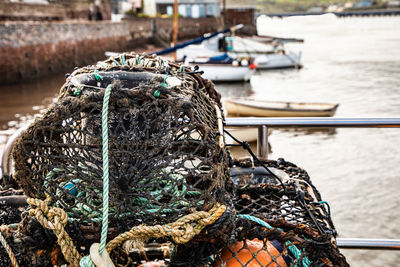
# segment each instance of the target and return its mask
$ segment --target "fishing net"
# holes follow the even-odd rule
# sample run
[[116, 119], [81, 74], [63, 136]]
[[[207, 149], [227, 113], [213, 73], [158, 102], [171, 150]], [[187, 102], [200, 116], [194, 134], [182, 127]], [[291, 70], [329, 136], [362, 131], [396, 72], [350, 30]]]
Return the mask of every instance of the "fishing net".
[[290, 266], [348, 266], [344, 257], [339, 251], [335, 242], [336, 231], [330, 218], [330, 210], [326, 202], [322, 201], [320, 195], [311, 182], [307, 173], [293, 164], [282, 159], [275, 161], [266, 161], [255, 163], [248, 159], [246, 160], [234, 160], [231, 170], [231, 176], [235, 186], [234, 201], [237, 214], [236, 228], [234, 238], [215, 258], [214, 266], [279, 266], [283, 267]]
[[[211, 213], [224, 204], [229, 214], [230, 199], [225, 189], [229, 176], [226, 153], [222, 137], [222, 121], [220, 97], [209, 81], [202, 79], [198, 73], [158, 58], [131, 54], [123, 55], [74, 71], [62, 88], [57, 102], [27, 129], [16, 143], [14, 151], [15, 167], [15, 179], [28, 197], [43, 200], [47, 198], [46, 204], [64, 210], [68, 216], [67, 230], [72, 238], [87, 250], [89, 245], [99, 239], [103, 200], [103, 144], [108, 138], [109, 200], [109, 235], [110, 239], [139, 225], [153, 226], [171, 224], [186, 215]], [[198, 235], [192, 241], [205, 239], [205, 235], [214, 235], [225, 238], [224, 234], [215, 232], [232, 228], [233, 216], [221, 215], [217, 220], [218, 228], [206, 229], [200, 235], [201, 227], [182, 225], [172, 230], [181, 231], [181, 239], [194, 232]], [[111, 90], [107, 118], [102, 114], [104, 94], [108, 86]], [[108, 123], [108, 136], [102, 136], [102, 125]], [[177, 239], [177, 234], [170, 234]]]
[[[10, 248], [0, 251], [0, 265], [8, 265], [15, 260], [22, 266], [50, 266], [66, 264], [77, 266], [84, 255], [89, 255], [89, 247], [107, 236], [107, 251], [117, 266], [347, 266], [345, 259], [338, 251], [335, 241], [336, 234], [327, 204], [321, 198], [305, 171], [284, 160], [270, 161], [232, 160], [223, 140], [223, 117], [221, 113], [220, 96], [210, 81], [204, 80], [196, 70], [157, 58], [129, 53], [76, 70], [68, 77], [60, 92], [57, 102], [29, 127], [16, 142], [14, 149], [15, 172], [13, 177], [22, 190], [0, 191], [0, 201], [9, 195], [14, 199], [3, 200], [10, 205], [0, 207], [1, 235]], [[108, 226], [104, 227], [103, 214], [108, 214]], [[12, 210], [13, 216], [7, 216], [6, 209]], [[15, 257], [10, 256], [10, 251], [14, 252]]]

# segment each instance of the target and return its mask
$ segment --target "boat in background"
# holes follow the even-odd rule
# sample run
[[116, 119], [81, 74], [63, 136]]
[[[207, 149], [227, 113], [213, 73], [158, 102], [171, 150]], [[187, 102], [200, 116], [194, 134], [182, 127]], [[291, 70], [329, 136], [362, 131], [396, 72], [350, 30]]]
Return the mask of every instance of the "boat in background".
[[212, 63], [214, 64], [207, 63], [191, 63], [192, 65], [195, 64], [199, 65], [199, 70], [204, 72], [202, 75], [203, 78], [208, 79], [214, 82], [248, 82], [255, 71], [255, 66], [253, 69], [250, 64], [250, 66], [242, 66], [231, 64], [224, 64]]
[[339, 104], [316, 103], [282, 102], [276, 101], [268, 101], [244, 99], [229, 99], [225, 101], [224, 106], [226, 112], [229, 117], [238, 116], [268, 117], [326, 117], [333, 116]]
[[254, 73], [256, 69], [256, 66], [253, 62], [252, 64], [250, 59], [245, 59], [237, 60], [232, 58], [225, 53], [225, 54], [218, 55], [213, 57], [203, 57], [189, 58], [185, 57], [184, 60], [185, 65], [198, 66], [198, 70], [203, 72], [202, 76], [207, 79], [211, 80], [214, 82], [245, 82], [249, 81], [251, 77]]
[[226, 33], [221, 33], [210, 38], [208, 37], [199, 44], [190, 44], [177, 50], [177, 58], [192, 57], [216, 56], [226, 52], [231, 58], [253, 58], [258, 69], [269, 69], [292, 68], [302, 68], [301, 59], [301, 52], [287, 52], [284, 47], [283, 43], [279, 42], [272, 42], [271, 44], [267, 44], [258, 42], [253, 39], [242, 38], [237, 36], [225, 36]]
[[292, 52], [288, 52], [290, 53], [281, 53], [261, 55], [255, 56], [255, 58], [254, 62], [257, 66], [257, 69], [272, 69], [295, 68], [300, 68], [302, 67], [301, 60], [301, 52], [296, 53]]

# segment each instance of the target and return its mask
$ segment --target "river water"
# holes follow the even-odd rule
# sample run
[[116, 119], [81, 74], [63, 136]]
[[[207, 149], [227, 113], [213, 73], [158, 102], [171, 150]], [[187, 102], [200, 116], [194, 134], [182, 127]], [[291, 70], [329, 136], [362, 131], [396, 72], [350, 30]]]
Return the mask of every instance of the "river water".
[[[340, 18], [328, 15], [315, 17], [303, 17], [271, 20], [263, 17], [258, 18], [258, 29], [261, 34], [291, 37], [304, 38], [306, 43], [289, 45], [288, 50], [302, 50], [304, 68], [300, 70], [285, 70], [257, 72], [249, 84], [225, 84], [217, 85], [224, 97], [251, 95], [259, 99], [287, 101], [306, 101], [340, 103], [335, 117], [400, 117], [400, 17]], [[316, 131], [281, 130], [272, 130], [270, 137], [272, 152], [268, 157], [275, 159], [282, 157], [306, 169], [325, 200], [330, 203], [334, 223], [341, 237], [380, 238], [400, 238], [400, 129], [343, 129]], [[0, 87], [0, 150], [12, 132], [51, 103], [65, 80], [64, 75], [56, 76], [18, 85]], [[400, 266], [400, 251], [342, 250], [352, 266]]]

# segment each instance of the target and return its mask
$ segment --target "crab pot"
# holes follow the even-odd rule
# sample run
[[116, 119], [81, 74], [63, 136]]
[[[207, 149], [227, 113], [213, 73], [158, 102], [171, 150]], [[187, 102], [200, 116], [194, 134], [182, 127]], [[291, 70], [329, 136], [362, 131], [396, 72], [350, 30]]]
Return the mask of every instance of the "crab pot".
[[[102, 218], [103, 166], [103, 144], [108, 138], [109, 176], [109, 239], [138, 225], [164, 225], [175, 221], [183, 216], [199, 211], [208, 211], [217, 203], [226, 205], [228, 209], [217, 222], [218, 228], [209, 226], [192, 241], [197, 244], [207, 241], [211, 235], [228, 238], [233, 224], [233, 216], [227, 215], [231, 209], [231, 200], [226, 190], [230, 183], [226, 154], [218, 121], [222, 122], [220, 96], [214, 89], [213, 84], [188, 68], [155, 57], [141, 56], [132, 53], [100, 62], [96, 65], [75, 70], [67, 79], [60, 92], [57, 102], [53, 105], [23, 133], [16, 143], [13, 154], [15, 161], [15, 179], [28, 197], [44, 199], [47, 195], [51, 197], [51, 206], [61, 208], [67, 212], [69, 221], [67, 228], [73, 240], [80, 240], [80, 246], [98, 242]], [[103, 100], [106, 89], [109, 85], [112, 89], [108, 105], [108, 116], [102, 119]], [[108, 135], [102, 137], [102, 125], [107, 122]], [[187, 247], [193, 246], [188, 242]]]
[[[259, 164], [254, 164], [249, 160], [235, 160], [231, 169], [231, 176], [235, 186], [234, 203], [238, 215], [236, 225], [235, 238], [229, 242], [221, 252], [214, 256], [213, 266], [224, 266], [228, 267], [245, 266], [348, 266], [344, 257], [338, 250], [335, 240], [336, 232], [330, 217], [329, 211], [325, 203], [321, 201], [320, 194], [312, 184], [308, 174], [300, 168], [289, 162], [280, 159], [276, 161], [266, 161], [262, 163], [269, 168], [270, 172]], [[280, 178], [281, 182], [276, 177]]]

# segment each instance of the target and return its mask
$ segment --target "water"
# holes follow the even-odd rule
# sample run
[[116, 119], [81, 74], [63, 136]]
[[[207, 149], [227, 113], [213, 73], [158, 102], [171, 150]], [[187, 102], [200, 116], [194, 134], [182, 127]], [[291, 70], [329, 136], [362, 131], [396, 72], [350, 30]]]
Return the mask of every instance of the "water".
[[[251, 90], [228, 85], [220, 87], [225, 95], [246, 95], [250, 92], [255, 98], [271, 100], [292, 101], [307, 101], [340, 103], [335, 117], [400, 117], [400, 17], [350, 18], [338, 19], [332, 16], [322, 16], [271, 20], [264, 18], [258, 18], [258, 29], [261, 34], [305, 38], [305, 43], [301, 45], [291, 45], [291, 50], [302, 49], [304, 68], [298, 71], [290, 70], [259, 72], [251, 79]], [[330, 203], [335, 225], [341, 237], [380, 238], [400, 238], [400, 192], [399, 178], [400, 168], [399, 159], [400, 129], [338, 129], [334, 132], [321, 132], [274, 130], [269, 139], [272, 146], [272, 153], [269, 157], [274, 159], [282, 157], [306, 169], [325, 200]], [[342, 250], [352, 266], [399, 266], [400, 258], [400, 251]]]
[[[301, 45], [292, 45], [287, 48], [294, 50], [302, 50], [304, 67], [300, 70], [288, 70], [259, 72], [254, 76], [249, 84], [223, 84], [218, 86], [224, 97], [252, 95], [260, 99], [288, 101], [310, 101], [334, 103], [340, 104], [336, 117], [400, 117], [400, 17], [350, 18], [338, 19], [332, 16], [321, 16], [270, 20], [259, 18], [258, 23], [260, 33], [288, 37], [305, 38], [305, 43]], [[325, 200], [330, 203], [334, 222], [341, 237], [384, 238], [400, 238], [400, 198], [399, 194], [400, 152], [400, 129], [337, 129], [333, 131], [301, 131], [273, 130], [270, 139], [272, 150], [270, 157], [274, 159], [282, 157], [306, 169]], [[23, 123], [44, 109], [58, 92], [64, 80], [62, 75], [26, 84], [1, 87], [0, 110], [0, 149], [9, 135]], [[400, 251], [342, 250], [352, 266], [398, 266], [400, 261]]]

